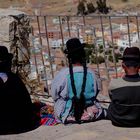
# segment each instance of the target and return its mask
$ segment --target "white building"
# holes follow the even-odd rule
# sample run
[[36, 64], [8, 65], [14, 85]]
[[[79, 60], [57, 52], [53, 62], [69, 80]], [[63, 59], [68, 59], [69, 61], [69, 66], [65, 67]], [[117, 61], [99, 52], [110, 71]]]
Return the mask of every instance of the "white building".
[[128, 47], [132, 47], [133, 45], [139, 41], [138, 34], [137, 33], [134, 33], [130, 34], [130, 40], [128, 35], [124, 35], [122, 38], [118, 39], [117, 45], [120, 47], [124, 48]]

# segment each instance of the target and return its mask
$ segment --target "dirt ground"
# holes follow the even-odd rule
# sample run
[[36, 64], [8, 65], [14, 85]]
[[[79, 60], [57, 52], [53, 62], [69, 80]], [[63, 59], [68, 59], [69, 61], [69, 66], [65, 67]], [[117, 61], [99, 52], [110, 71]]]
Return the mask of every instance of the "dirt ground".
[[90, 123], [89, 123], [78, 125], [80, 124], [74, 124], [65, 126], [61, 124], [62, 125], [52, 126], [42, 126], [33, 131], [20, 134], [16, 135], [10, 135], [0, 136], [0, 140], [139, 140], [140, 136], [140, 128], [126, 128], [116, 127], [112, 125], [110, 121], [104, 120], [99, 121]]

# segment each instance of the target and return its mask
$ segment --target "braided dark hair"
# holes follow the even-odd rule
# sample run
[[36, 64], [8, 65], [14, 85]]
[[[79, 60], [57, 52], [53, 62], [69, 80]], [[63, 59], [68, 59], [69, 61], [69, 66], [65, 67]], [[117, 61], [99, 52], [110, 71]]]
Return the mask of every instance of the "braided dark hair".
[[[68, 54], [68, 55], [69, 69], [71, 82], [72, 90], [74, 94], [74, 96], [72, 100], [73, 104], [72, 110], [73, 109], [74, 111], [74, 115], [75, 119], [79, 124], [81, 121], [81, 117], [84, 111], [85, 105], [85, 99], [84, 95], [86, 83], [86, 79], [87, 71], [86, 61], [85, 52], [83, 48], [77, 51], [72, 53], [73, 54]], [[83, 67], [84, 70], [83, 81], [81, 89], [80, 98], [77, 97], [77, 93], [74, 80], [73, 65], [74, 64], [76, 63], [80, 63]]]

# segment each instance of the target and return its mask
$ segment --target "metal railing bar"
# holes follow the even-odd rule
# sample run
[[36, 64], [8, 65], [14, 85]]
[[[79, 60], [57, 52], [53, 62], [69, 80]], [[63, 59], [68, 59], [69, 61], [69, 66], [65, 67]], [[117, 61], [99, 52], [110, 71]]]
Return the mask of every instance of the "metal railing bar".
[[46, 16], [44, 16], [44, 20], [45, 30], [47, 43], [48, 52], [49, 56], [49, 60], [51, 71], [52, 78], [54, 78], [53, 68], [52, 64], [51, 55], [50, 46], [49, 42], [48, 33], [47, 20]]
[[94, 34], [95, 38], [94, 39], [95, 51], [96, 58], [97, 68], [99, 76], [100, 77], [101, 77], [99, 65], [98, 56], [98, 50], [97, 52], [98, 49], [96, 37], [96, 29], [94, 29]]
[[[129, 14], [120, 15], [122, 14], [119, 15], [111, 14], [106, 15], [102, 14], [98, 15], [100, 14], [95, 14], [93, 15], [86, 15], [86, 17], [100, 17], [98, 16], [103, 17], [112, 17], [110, 18], [116, 17], [121, 18], [122, 17], [123, 18], [127, 16], [130, 17], [137, 17], [135, 16], [140, 17], [140, 15], [138, 14], [135, 15]], [[84, 16], [82, 15], [72, 15], [62, 14], [64, 15], [58, 14], [43, 14], [41, 15], [35, 15], [37, 16], [42, 17], [46, 16], [53, 17], [60, 17], [58, 16], [63, 17], [70, 16], [71, 17], [75, 17], [79, 18]], [[36, 16], [34, 15], [28, 15], [28, 16], [32, 17]]]
[[112, 54], [113, 52], [112, 57], [113, 55], [113, 61], [115, 66], [115, 70], [116, 78], [118, 78], [117, 68], [115, 54], [115, 50], [114, 46], [113, 33], [112, 26], [111, 17], [109, 17], [109, 23], [110, 27], [111, 39], [112, 44], [113, 48]]
[[62, 50], [64, 46], [64, 41], [63, 30], [62, 26], [61, 17], [59, 15], [59, 23], [60, 31], [62, 39]]
[[131, 47], [131, 43], [130, 34], [130, 28], [129, 21], [129, 17], [127, 15], [126, 19], [127, 17], [127, 23], [128, 35], [129, 46]]
[[136, 23], [137, 27], [138, 39], [140, 39], [139, 26], [138, 16], [136, 16]]
[[66, 16], [67, 25], [68, 29], [69, 37], [71, 37], [71, 34], [69, 21], [70, 17], [68, 16]]
[[103, 25], [102, 16], [100, 16], [101, 29], [102, 33], [103, 43], [103, 49], [104, 49], [103, 53], [105, 61], [105, 67], [108, 80], [109, 79], [110, 79], [109, 73], [108, 70], [108, 65], [105, 53], [105, 48], [106, 50], [105, 46], [105, 42], [104, 31]]
[[[43, 56], [42, 47], [39, 49], [41, 50], [41, 57], [43, 65], [43, 69], [46, 83], [46, 86], [48, 90], [48, 95], [49, 93], [49, 89], [47, 76], [47, 72], [45, 66], [44, 57]], [[37, 26], [38, 24], [39, 37], [41, 45], [42, 46], [42, 41], [40, 34], [41, 32], [40, 25], [40, 21], [38, 15], [37, 17]]]
[[82, 17], [83, 19], [83, 24], [86, 25], [86, 22], [84, 14]]
[[35, 54], [34, 51], [35, 47], [34, 46], [34, 37], [33, 39], [34, 35], [34, 30], [35, 29], [31, 28], [32, 37], [33, 51], [33, 55], [35, 63], [35, 68], [36, 70], [38, 83], [40, 83], [40, 81], [38, 69], [37, 59]]

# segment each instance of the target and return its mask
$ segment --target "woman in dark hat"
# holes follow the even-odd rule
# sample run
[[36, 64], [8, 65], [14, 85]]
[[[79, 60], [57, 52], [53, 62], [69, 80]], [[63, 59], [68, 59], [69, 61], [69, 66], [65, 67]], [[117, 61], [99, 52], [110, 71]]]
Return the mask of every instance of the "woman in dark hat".
[[102, 118], [105, 117], [106, 112], [103, 110], [98, 102], [96, 102], [96, 97], [98, 93], [101, 89], [100, 81], [95, 74], [91, 69], [87, 68], [86, 61], [86, 57], [85, 53], [84, 46], [80, 41], [78, 38], [71, 38], [73, 39], [69, 39], [66, 43], [66, 50], [65, 48], [64, 52], [66, 55], [69, 63], [69, 67], [64, 68], [57, 74], [52, 83], [51, 89], [51, 93], [54, 100], [54, 107], [55, 115], [58, 120], [59, 121], [63, 123], [75, 122], [82, 123], [80, 122], [94, 121]]
[[0, 134], [9, 134], [25, 132], [33, 129], [36, 128], [39, 122], [33, 111], [33, 107], [30, 96], [24, 84], [21, 80], [18, 75], [11, 72], [11, 65], [13, 56], [10, 52], [9, 54], [8, 51], [6, 47], [4, 46], [0, 46]]

